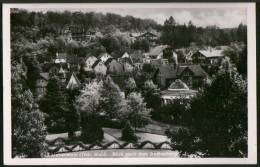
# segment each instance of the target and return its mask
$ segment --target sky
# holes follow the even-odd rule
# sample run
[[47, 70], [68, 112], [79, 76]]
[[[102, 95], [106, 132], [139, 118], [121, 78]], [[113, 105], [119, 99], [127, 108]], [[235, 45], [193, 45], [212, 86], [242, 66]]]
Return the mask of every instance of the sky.
[[62, 11], [66, 10], [73, 11], [92, 12], [92, 11], [100, 13], [114, 13], [119, 14], [123, 16], [129, 15], [140, 18], [145, 18], [152, 19], [159, 23], [159, 24], [163, 24], [165, 20], [171, 16], [175, 19], [177, 23], [182, 24], [187, 23], [191, 20], [194, 25], [203, 27], [215, 25], [221, 28], [228, 28], [237, 27], [241, 23], [246, 24], [246, 8], [92, 8], [70, 9], [64, 9], [60, 8], [58, 9], [32, 9], [29, 11], [41, 11], [45, 12], [50, 10], [55, 11]]

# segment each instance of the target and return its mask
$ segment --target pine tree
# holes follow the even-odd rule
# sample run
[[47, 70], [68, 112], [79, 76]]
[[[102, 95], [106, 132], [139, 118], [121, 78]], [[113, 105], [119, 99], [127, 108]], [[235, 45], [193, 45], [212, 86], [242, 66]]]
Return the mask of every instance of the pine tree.
[[55, 76], [49, 80], [48, 84], [46, 89], [47, 89], [46, 95], [40, 102], [40, 109], [47, 114], [46, 120], [46, 124], [48, 128], [48, 131], [53, 132], [65, 132], [67, 131], [66, 124], [66, 115], [69, 111], [68, 98], [65, 92], [65, 85]]
[[125, 124], [125, 126], [122, 130], [122, 135], [121, 139], [128, 142], [135, 142], [137, 141], [137, 137], [134, 133], [134, 131], [131, 126], [128, 120]]

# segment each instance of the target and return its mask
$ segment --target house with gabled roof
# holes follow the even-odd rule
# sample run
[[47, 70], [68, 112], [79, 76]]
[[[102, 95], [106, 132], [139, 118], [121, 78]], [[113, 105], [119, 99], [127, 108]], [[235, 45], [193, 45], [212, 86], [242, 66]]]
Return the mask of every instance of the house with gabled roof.
[[208, 75], [203, 69], [200, 65], [197, 65], [193, 64], [195, 65], [190, 65], [181, 67], [178, 71], [178, 78], [179, 78], [183, 81], [191, 88], [197, 89], [198, 88], [204, 86], [205, 83], [208, 78]]
[[56, 59], [54, 61], [55, 64], [58, 64], [67, 63], [67, 54], [65, 53], [58, 53], [57, 51], [56, 55]]
[[130, 55], [126, 52], [121, 56], [123, 57], [118, 58], [118, 60], [119, 62], [124, 63], [126, 62], [132, 65], [133, 63], [133, 61]]
[[177, 69], [178, 71], [177, 67], [176, 67], [172, 65], [161, 65], [163, 66], [159, 66], [159, 67], [156, 71], [154, 77], [155, 80], [158, 85], [159, 86], [163, 88], [167, 87], [172, 82], [176, 79], [177, 79]]
[[192, 55], [192, 63], [197, 64], [201, 64], [214, 65], [218, 63], [225, 57], [223, 51], [224, 50], [218, 50], [210, 48], [211, 49], [203, 50], [199, 50]]
[[66, 89], [72, 90], [78, 88], [82, 87], [81, 86], [81, 84], [79, 80], [73, 71], [66, 87]]
[[155, 42], [158, 38], [157, 34], [147, 31], [148, 32], [145, 32], [135, 38], [138, 40], [142, 40], [145, 39], [149, 41], [150, 42]]
[[107, 73], [115, 75], [122, 75], [124, 73], [124, 69], [123, 64], [119, 63], [116, 59], [111, 59], [113, 60], [109, 61], [109, 63], [106, 62], [107, 69]]
[[93, 64], [93, 66], [92, 67], [94, 71], [94, 72], [96, 75], [100, 75], [105, 76], [107, 73], [107, 68], [105, 64], [105, 62], [104, 62], [99, 59]]
[[157, 46], [156, 46], [150, 49], [149, 53], [147, 54], [151, 57], [149, 58], [155, 59], [159, 59], [163, 58], [164, 50], [170, 47], [167, 45], [159, 45]]
[[98, 58], [100, 60], [104, 63], [110, 58], [112, 58], [110, 54], [106, 53], [103, 53], [99, 55]]
[[164, 105], [166, 105], [172, 102], [177, 99], [190, 99], [194, 97], [197, 93], [199, 91], [189, 89], [189, 88], [184, 82], [179, 79], [178, 79], [171, 83], [167, 90], [161, 91], [161, 98]]
[[208, 78], [208, 75], [200, 65], [186, 65], [180, 66], [182, 65], [175, 66], [177, 65], [168, 64], [170, 65], [163, 65], [158, 68], [154, 75], [154, 79], [158, 85], [159, 86], [162, 88], [168, 87], [170, 84], [171, 83], [177, 79], [181, 79], [184, 82], [189, 86], [189, 88], [197, 89], [204, 86], [205, 83]]
[[84, 70], [87, 71], [93, 71], [93, 67], [92, 69], [93, 64], [97, 61], [97, 58], [95, 56], [91, 55], [92, 56], [88, 56], [85, 61], [84, 66]]

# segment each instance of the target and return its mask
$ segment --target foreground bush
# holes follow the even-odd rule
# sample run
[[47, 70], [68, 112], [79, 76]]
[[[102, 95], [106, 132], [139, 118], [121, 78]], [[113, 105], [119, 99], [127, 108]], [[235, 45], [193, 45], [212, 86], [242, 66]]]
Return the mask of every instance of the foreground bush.
[[134, 131], [130, 125], [130, 124], [128, 121], [125, 126], [122, 130], [122, 135], [121, 139], [128, 142], [135, 142], [137, 141], [137, 137], [134, 133]]

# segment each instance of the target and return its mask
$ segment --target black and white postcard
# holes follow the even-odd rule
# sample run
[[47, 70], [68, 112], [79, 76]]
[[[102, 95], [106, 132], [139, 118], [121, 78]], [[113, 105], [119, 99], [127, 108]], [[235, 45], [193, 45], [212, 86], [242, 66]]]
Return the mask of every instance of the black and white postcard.
[[4, 113], [4, 163], [11, 165], [53, 164], [58, 165], [91, 164], [255, 164], [257, 155], [256, 130], [256, 50], [255, 3], [127, 3], [103, 3], [65, 4], [3, 4], [3, 49]]

